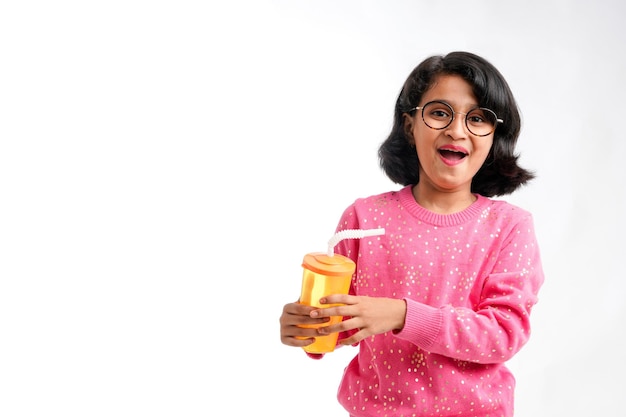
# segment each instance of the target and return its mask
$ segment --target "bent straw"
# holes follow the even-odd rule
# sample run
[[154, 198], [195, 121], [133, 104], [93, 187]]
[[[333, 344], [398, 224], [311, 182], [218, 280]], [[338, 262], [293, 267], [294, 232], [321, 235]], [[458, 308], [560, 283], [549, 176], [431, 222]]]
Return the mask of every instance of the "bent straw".
[[330, 257], [334, 256], [334, 247], [342, 240], [349, 238], [360, 238], [372, 236], [385, 235], [385, 228], [379, 228], [377, 229], [349, 229], [337, 232], [328, 242], [328, 248], [327, 255]]

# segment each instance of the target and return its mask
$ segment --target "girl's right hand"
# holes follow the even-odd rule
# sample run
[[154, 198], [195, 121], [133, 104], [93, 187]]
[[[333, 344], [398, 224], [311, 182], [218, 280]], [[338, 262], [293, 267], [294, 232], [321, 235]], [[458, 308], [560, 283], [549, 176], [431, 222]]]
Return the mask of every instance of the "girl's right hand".
[[297, 303], [289, 303], [284, 306], [280, 319], [280, 334], [282, 343], [289, 346], [300, 347], [308, 346], [313, 343], [319, 334], [316, 328], [303, 328], [299, 326], [304, 325], [321, 324], [329, 321], [329, 318], [314, 318], [310, 317], [310, 313], [317, 308], [301, 304]]

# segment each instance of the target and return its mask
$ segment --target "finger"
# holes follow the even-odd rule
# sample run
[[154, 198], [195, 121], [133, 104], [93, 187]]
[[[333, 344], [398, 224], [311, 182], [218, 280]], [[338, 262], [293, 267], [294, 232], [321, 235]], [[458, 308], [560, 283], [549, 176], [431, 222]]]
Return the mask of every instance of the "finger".
[[347, 338], [339, 340], [337, 344], [344, 346], [349, 346], [358, 344], [363, 338], [361, 337], [357, 337], [358, 333], [356, 334], [351, 336]]
[[357, 318], [350, 318], [342, 321], [336, 324], [320, 327], [317, 330], [320, 335], [327, 335], [332, 333], [343, 332], [348, 332], [354, 330], [361, 330], [359, 326], [362, 321]]
[[310, 338], [296, 337], [281, 337], [281, 342], [286, 345], [288, 346], [299, 347], [304, 347], [309, 345], [315, 342], [315, 338], [311, 337]]
[[326, 318], [334, 316], [351, 316], [351, 310], [349, 306], [340, 305], [340, 306], [327, 307], [315, 309], [310, 312], [310, 317], [316, 318], [320, 318], [322, 317]]
[[292, 303], [284, 306], [283, 311], [279, 319], [281, 326], [321, 324], [329, 320], [322, 318], [314, 318], [310, 316], [310, 312], [314, 310], [314, 307], [301, 305]]
[[356, 303], [356, 297], [351, 295], [345, 294], [333, 294], [321, 298], [320, 301], [321, 304], [352, 304]]
[[309, 315], [310, 311], [314, 309], [314, 307], [313, 307], [298, 303], [288, 303], [290, 304], [286, 304], [283, 308], [283, 313], [298, 315]]
[[317, 318], [317, 319], [306, 316], [287, 315], [281, 318], [281, 327], [280, 325], [281, 336], [292, 337], [313, 337], [318, 336], [317, 330], [320, 326], [324, 326], [331, 319], [327, 318]]
[[330, 318], [326, 317], [315, 317], [296, 315], [287, 315], [282, 317], [280, 323], [283, 328], [289, 327], [306, 326], [321, 326], [330, 321]]
[[368, 337], [367, 332], [363, 330], [360, 330], [346, 338], [342, 339], [338, 341], [338, 344], [343, 345], [354, 345], [358, 343], [362, 340]]
[[292, 346], [298, 346], [300, 347], [309, 345], [315, 341], [315, 337], [320, 336], [317, 332], [317, 327], [307, 327], [289, 326], [281, 329], [281, 341], [285, 344]]

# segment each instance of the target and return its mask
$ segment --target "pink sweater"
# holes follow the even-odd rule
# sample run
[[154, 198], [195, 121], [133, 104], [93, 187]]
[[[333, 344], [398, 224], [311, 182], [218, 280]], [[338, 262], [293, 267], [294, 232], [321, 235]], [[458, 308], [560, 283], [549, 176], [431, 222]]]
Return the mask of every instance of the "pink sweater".
[[336, 230], [385, 228], [386, 234], [382, 236], [342, 240], [334, 250], [353, 259], [357, 264], [351, 290], [352, 294], [403, 299], [408, 303], [405, 325], [401, 331], [376, 335], [360, 342], [358, 353], [345, 370], [338, 392], [338, 400], [352, 416], [474, 416], [513, 417], [514, 377], [504, 365], [528, 340], [530, 333], [529, 316], [544, 278], [531, 215], [526, 211], [508, 203], [479, 196], [476, 202], [464, 211], [448, 215], [430, 212], [417, 204], [408, 186], [400, 190], [358, 200], [345, 210]]

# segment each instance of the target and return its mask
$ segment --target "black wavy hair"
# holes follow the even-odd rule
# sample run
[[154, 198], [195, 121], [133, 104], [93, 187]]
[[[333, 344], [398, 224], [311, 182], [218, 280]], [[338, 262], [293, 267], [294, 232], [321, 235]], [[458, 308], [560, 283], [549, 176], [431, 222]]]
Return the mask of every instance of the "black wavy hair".
[[442, 75], [458, 75], [470, 84], [480, 107], [485, 107], [494, 111], [504, 122], [497, 124], [491, 149], [483, 165], [472, 179], [471, 192], [488, 197], [509, 194], [535, 177], [534, 173], [518, 166], [519, 155], [515, 153], [515, 147], [521, 128], [521, 118], [517, 104], [508, 84], [500, 72], [489, 62], [483, 58], [468, 52], [458, 51], [443, 55], [435, 55], [424, 60], [410, 73], [401, 90], [396, 102], [394, 114], [394, 123], [390, 134], [380, 146], [378, 152], [380, 166], [392, 182], [404, 185], [418, 184], [419, 180], [419, 161], [416, 151], [404, 129], [403, 114], [418, 106], [424, 93], [432, 87], [437, 78]]

